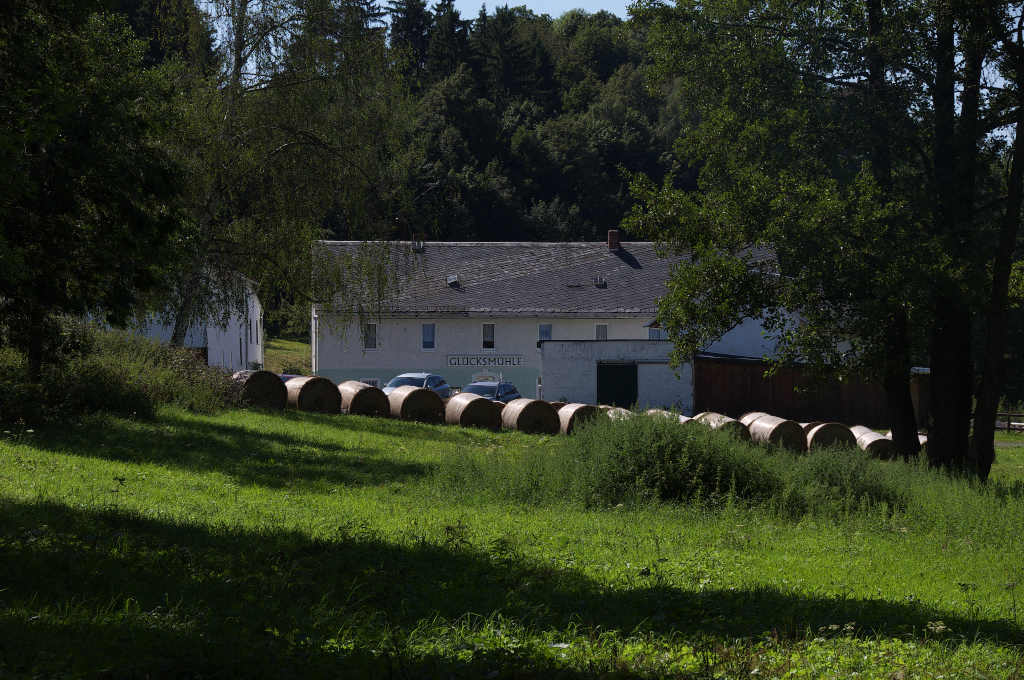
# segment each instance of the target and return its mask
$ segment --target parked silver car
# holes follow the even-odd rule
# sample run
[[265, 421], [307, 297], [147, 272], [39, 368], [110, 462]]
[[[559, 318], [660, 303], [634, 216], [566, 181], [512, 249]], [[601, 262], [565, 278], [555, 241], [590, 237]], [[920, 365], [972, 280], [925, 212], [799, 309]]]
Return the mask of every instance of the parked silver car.
[[480, 395], [491, 400], [506, 403], [522, 397], [515, 386], [509, 382], [481, 381], [470, 384], [461, 391]]
[[443, 399], [447, 399], [451, 394], [451, 388], [441, 375], [425, 373], [405, 373], [391, 379], [383, 389], [383, 393], [388, 394], [398, 387], [407, 386], [412, 386], [430, 389], [436, 393]]

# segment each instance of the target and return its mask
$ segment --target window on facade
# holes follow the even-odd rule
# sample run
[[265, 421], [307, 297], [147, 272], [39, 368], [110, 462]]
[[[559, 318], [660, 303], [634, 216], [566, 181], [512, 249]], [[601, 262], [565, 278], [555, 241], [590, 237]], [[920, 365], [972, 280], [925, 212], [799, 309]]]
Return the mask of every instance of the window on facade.
[[595, 340], [608, 340], [608, 324], [595, 324]]
[[538, 324], [538, 341], [552, 340], [552, 324]]
[[359, 381], [373, 387], [379, 387], [379, 379], [375, 378], [364, 378]]
[[491, 323], [482, 324], [482, 349], [495, 349], [495, 324]]
[[424, 323], [422, 326], [422, 349], [427, 350], [435, 349], [435, 323]]
[[660, 328], [649, 328], [649, 340], [667, 340], [667, 334], [665, 330]]
[[378, 345], [377, 334], [377, 324], [373, 323], [365, 324], [363, 328], [363, 349], [377, 349]]

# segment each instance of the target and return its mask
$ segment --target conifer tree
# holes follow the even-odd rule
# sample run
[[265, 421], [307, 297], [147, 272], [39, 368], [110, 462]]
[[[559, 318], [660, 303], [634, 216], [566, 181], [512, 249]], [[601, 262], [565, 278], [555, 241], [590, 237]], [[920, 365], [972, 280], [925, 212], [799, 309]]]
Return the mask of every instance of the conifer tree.
[[432, 22], [431, 14], [427, 9], [425, 0], [388, 0], [388, 13], [390, 17], [390, 34], [392, 47], [407, 50], [413, 72], [421, 70], [425, 65], [429, 43], [429, 34]]
[[428, 47], [426, 62], [427, 78], [432, 82], [437, 82], [454, 73], [459, 65], [467, 61], [469, 54], [469, 21], [462, 20], [458, 11], [454, 8], [453, 0], [442, 0], [434, 6], [434, 22]]

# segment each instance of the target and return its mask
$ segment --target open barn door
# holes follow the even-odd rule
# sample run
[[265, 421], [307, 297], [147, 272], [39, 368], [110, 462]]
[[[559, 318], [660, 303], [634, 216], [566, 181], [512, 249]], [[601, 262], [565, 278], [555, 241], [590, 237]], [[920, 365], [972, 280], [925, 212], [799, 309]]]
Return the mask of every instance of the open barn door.
[[636, 363], [620, 363], [610, 364], [598, 363], [597, 368], [597, 398], [598, 404], [615, 406], [625, 408], [630, 408], [638, 401], [638, 372]]

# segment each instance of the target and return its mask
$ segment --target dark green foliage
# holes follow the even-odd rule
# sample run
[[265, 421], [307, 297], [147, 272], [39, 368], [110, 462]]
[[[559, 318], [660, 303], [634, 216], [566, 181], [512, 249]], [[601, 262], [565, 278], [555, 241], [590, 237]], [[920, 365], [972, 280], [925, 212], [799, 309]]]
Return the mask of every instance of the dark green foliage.
[[64, 320], [58, 327], [37, 381], [29, 380], [27, 357], [11, 348], [0, 349], [0, 422], [9, 424], [21, 420], [30, 425], [73, 419], [89, 413], [109, 413], [150, 419], [161, 405], [176, 405], [196, 412], [211, 413], [236, 402], [236, 387], [223, 369], [208, 367], [192, 349], [166, 346], [139, 336], [116, 331], [107, 331], [78, 322]]
[[7, 341], [29, 353], [31, 371], [38, 371], [46, 338], [45, 320], [48, 314], [100, 312], [113, 324], [124, 324], [138, 311], [141, 295], [154, 286], [161, 247], [173, 226], [170, 202], [179, 188], [177, 172], [159, 138], [169, 111], [169, 84], [161, 71], [141, 68], [145, 44], [135, 39], [123, 18], [91, 13], [104, 7], [98, 2], [55, 3], [19, 0], [5, 4], [0, 23], [0, 162], [0, 321], [7, 326]]
[[460, 64], [466, 63], [470, 57], [469, 42], [469, 22], [461, 19], [451, 0], [443, 0], [434, 7], [434, 22], [431, 30], [425, 65], [427, 79], [431, 82], [437, 82], [454, 74]]
[[148, 66], [157, 66], [168, 60], [181, 60], [196, 72], [208, 72], [215, 64], [213, 30], [203, 14], [192, 0], [119, 0], [117, 10], [126, 17], [135, 34], [148, 43], [144, 59]]
[[[675, 104], [647, 90], [638, 30], [604, 11], [593, 15], [576, 9], [556, 20], [520, 7], [499, 6], [490, 14], [484, 7], [474, 21], [463, 20], [448, 0], [435, 4], [423, 78], [415, 80], [411, 100], [417, 113], [408, 132], [411, 142], [404, 186], [415, 202], [413, 209], [389, 216], [386, 222], [395, 237], [407, 237], [427, 230], [440, 240], [599, 240], [619, 224], [630, 204], [620, 168], [660, 178], [665, 175], [672, 136]], [[358, 229], [330, 220], [333, 238], [360, 238]]]
[[410, 62], [411, 69], [416, 73], [425, 66], [430, 40], [429, 33], [433, 18], [427, 9], [425, 0], [388, 0], [388, 13], [390, 17], [390, 38], [392, 47], [405, 52]]

